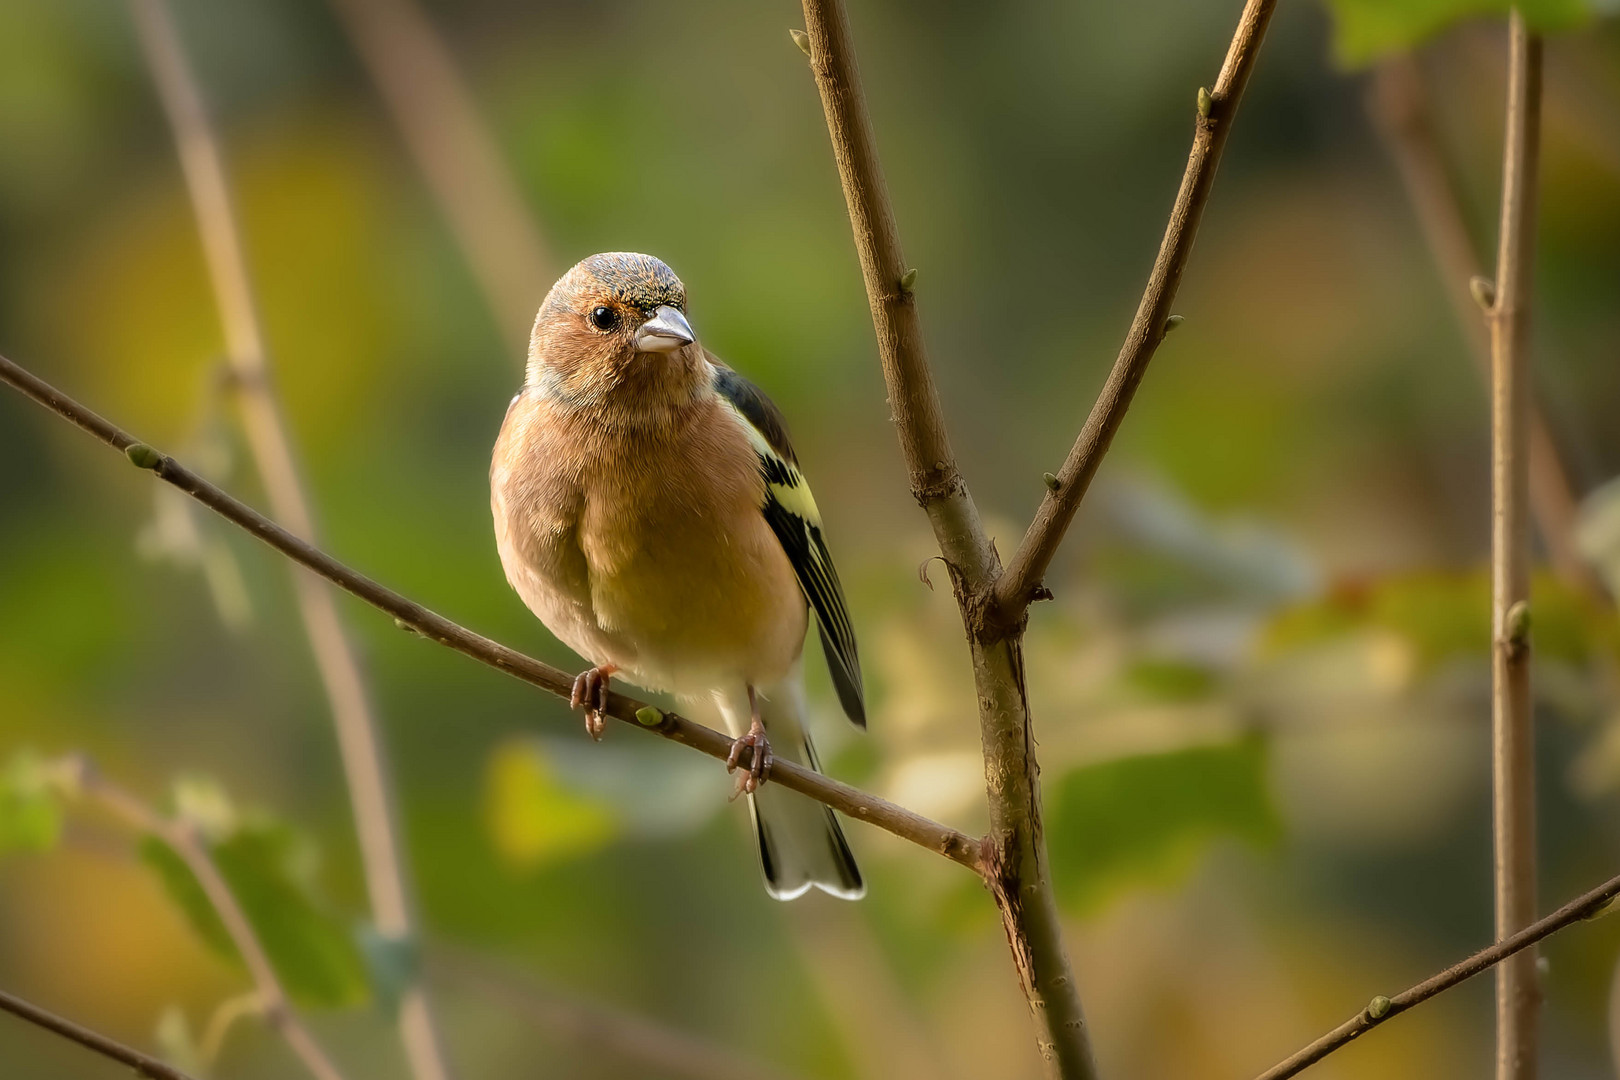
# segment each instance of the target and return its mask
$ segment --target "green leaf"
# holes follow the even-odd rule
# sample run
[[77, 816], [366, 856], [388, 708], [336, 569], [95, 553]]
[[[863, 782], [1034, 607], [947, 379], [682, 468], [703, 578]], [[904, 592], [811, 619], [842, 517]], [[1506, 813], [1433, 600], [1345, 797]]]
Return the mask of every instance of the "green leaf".
[[[368, 999], [369, 983], [365, 962], [345, 923], [330, 914], [315, 897], [309, 881], [307, 847], [289, 828], [272, 823], [257, 822], [243, 826], [211, 848], [214, 861], [251, 925], [289, 995], [303, 1004], [332, 1007], [352, 1006]], [[167, 890], [204, 942], [223, 956], [240, 965], [240, 956], [219, 916], [189, 868], [167, 844], [149, 836], [140, 843], [141, 858], [157, 871]]]
[[1061, 777], [1048, 794], [1047, 834], [1054, 882], [1061, 902], [1073, 912], [1093, 912], [1120, 889], [1142, 885], [1168, 885], [1187, 872], [1210, 841], [1228, 835], [1259, 845], [1268, 845], [1279, 837], [1282, 825], [1269, 796], [1266, 781], [1266, 746], [1260, 736], [1248, 736], [1234, 742], [1121, 759], [1079, 767]]
[[[1488, 656], [1491, 634], [1491, 585], [1488, 568], [1469, 573], [1423, 571], [1374, 580], [1341, 583], [1319, 600], [1283, 611], [1265, 631], [1264, 646], [1273, 653], [1312, 645], [1369, 628], [1395, 634], [1413, 649], [1420, 667], [1428, 668], [1456, 656]], [[1536, 574], [1532, 582], [1530, 612], [1533, 620], [1532, 645], [1538, 657], [1583, 663], [1615, 636], [1614, 617], [1550, 574]]]
[[54, 847], [61, 835], [63, 812], [59, 790], [52, 782], [48, 762], [32, 751], [20, 751], [13, 756], [0, 773], [0, 853], [11, 851], [47, 851]]
[[138, 845], [139, 858], [157, 874], [170, 898], [179, 908], [205, 945], [237, 966], [241, 966], [241, 957], [223, 923], [190, 869], [173, 849], [156, 836], [143, 836]]
[[1515, 6], [1512, 0], [1326, 0], [1334, 20], [1334, 51], [1339, 62], [1349, 67], [1363, 66], [1385, 54], [1412, 48], [1462, 20], [1481, 16], [1506, 17], [1511, 7], [1517, 6], [1533, 30], [1554, 31], [1577, 25], [1593, 14], [1590, 0], [1519, 0]]
[[526, 869], [596, 850], [610, 841], [619, 831], [614, 813], [603, 801], [576, 793], [559, 783], [549, 756], [541, 745], [528, 740], [511, 740], [494, 749], [487, 769], [484, 812], [491, 839], [498, 854], [511, 865]]

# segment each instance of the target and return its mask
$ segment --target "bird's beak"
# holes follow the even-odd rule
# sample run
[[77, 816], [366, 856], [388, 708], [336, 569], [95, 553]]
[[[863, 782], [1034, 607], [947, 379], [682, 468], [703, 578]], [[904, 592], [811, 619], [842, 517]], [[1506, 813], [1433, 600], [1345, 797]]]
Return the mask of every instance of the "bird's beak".
[[695, 336], [685, 316], [676, 308], [665, 305], [657, 308], [653, 316], [640, 326], [635, 338], [635, 346], [638, 352], [671, 352], [695, 341]]

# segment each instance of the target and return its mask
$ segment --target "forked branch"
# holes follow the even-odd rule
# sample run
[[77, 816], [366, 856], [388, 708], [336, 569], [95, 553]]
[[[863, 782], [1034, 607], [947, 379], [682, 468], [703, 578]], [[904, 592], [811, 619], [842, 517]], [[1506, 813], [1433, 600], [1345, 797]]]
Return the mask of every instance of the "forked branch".
[[345, 1080], [340, 1072], [297, 1015], [249, 919], [215, 863], [195, 824], [182, 818], [167, 818], [127, 791], [102, 777], [90, 764], [78, 758], [72, 762], [71, 787], [101, 805], [137, 832], [154, 836], [167, 844], [190, 870], [244, 962], [254, 986], [260, 1014], [286, 1042], [316, 1080]]
[[996, 602], [1002, 624], [1015, 623], [1034, 596], [1132, 400], [1137, 387], [1166, 332], [1167, 320], [1214, 183], [1217, 167], [1245, 89], [1255, 65], [1276, 0], [1248, 0], [1213, 91], [1199, 90], [1193, 146], [1156, 260], [1130, 330], [1099, 397], [1028, 530], [996, 588]]
[[[0, 355], [0, 380], [114, 449], [284, 555], [395, 619], [396, 624], [566, 700], [571, 695], [573, 676], [473, 632], [353, 570], [283, 528], [166, 455], [161, 454], [7, 358]], [[775, 760], [767, 771], [770, 780], [946, 857], [979, 872], [979, 844], [972, 838], [881, 798], [782, 759]], [[724, 761], [733, 741], [719, 732], [616, 692], [609, 695], [607, 714], [631, 726], [648, 730]]]

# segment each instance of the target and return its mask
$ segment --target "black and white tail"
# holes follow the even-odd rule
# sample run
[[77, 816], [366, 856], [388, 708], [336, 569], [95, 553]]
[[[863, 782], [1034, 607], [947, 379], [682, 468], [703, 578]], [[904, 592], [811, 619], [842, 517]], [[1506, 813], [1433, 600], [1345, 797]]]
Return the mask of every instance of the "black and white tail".
[[[861, 874], [833, 811], [821, 803], [767, 780], [749, 799], [767, 893], [779, 900], [792, 900], [814, 887], [837, 897], [854, 900], [864, 896], [865, 889]], [[774, 756], [820, 771], [805, 722], [802, 686], [797, 671], [767, 696], [759, 696], [759, 707]], [[749, 714], [722, 707], [734, 738], [747, 731]]]

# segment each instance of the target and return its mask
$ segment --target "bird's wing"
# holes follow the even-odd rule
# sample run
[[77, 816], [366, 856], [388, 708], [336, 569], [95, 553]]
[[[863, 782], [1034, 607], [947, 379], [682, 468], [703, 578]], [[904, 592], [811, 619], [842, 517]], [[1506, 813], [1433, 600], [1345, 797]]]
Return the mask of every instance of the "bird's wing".
[[766, 487], [761, 512], [784, 548], [809, 604], [814, 611], [832, 679], [846, 715], [859, 727], [866, 726], [861, 673], [854, 634], [839, 579], [823, 538], [821, 517], [810, 489], [798, 467], [781, 412], [760, 389], [710, 355], [715, 371], [714, 387], [723, 403], [742, 424], [757, 455]]

